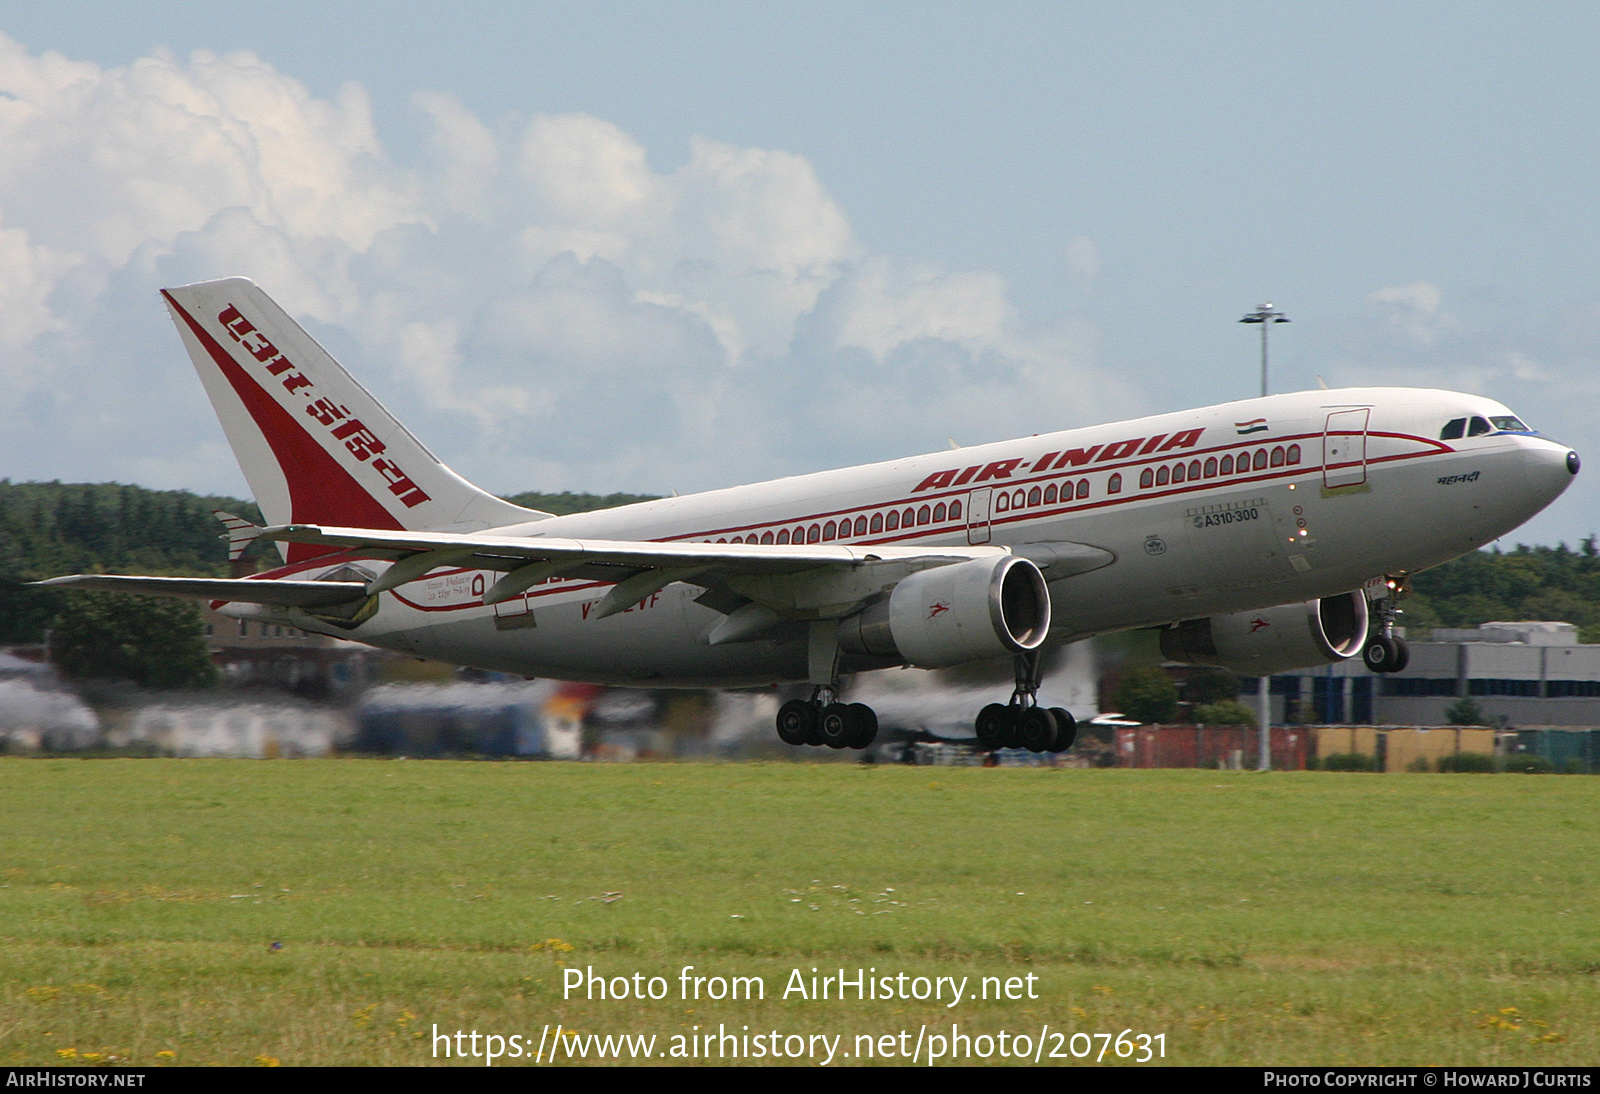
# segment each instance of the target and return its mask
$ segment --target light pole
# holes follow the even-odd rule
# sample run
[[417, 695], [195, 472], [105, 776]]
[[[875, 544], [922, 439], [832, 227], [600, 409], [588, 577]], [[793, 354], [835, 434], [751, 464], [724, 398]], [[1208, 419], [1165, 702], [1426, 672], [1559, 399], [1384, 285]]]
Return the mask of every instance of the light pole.
[[[1283, 313], [1274, 309], [1272, 302], [1268, 301], [1241, 319], [1241, 323], [1261, 325], [1261, 359], [1260, 394], [1264, 399], [1269, 393], [1269, 341], [1268, 332], [1270, 324], [1290, 322]], [[1258, 771], [1270, 770], [1270, 676], [1263, 676], [1258, 679]]]
[[1268, 370], [1268, 326], [1273, 323], [1288, 323], [1289, 319], [1280, 311], [1274, 310], [1272, 302], [1268, 301], [1241, 319], [1241, 323], [1261, 325], [1261, 372], [1260, 395], [1265, 398], [1269, 393]]

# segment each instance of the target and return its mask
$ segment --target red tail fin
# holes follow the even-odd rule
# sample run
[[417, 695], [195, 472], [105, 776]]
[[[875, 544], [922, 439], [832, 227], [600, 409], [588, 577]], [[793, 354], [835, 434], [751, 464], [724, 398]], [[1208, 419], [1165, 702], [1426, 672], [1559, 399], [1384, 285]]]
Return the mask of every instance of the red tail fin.
[[308, 523], [384, 529], [467, 532], [541, 519], [549, 514], [524, 509], [487, 494], [445, 467], [312, 338], [249, 279], [235, 278], [162, 291], [185, 344], [268, 524]]

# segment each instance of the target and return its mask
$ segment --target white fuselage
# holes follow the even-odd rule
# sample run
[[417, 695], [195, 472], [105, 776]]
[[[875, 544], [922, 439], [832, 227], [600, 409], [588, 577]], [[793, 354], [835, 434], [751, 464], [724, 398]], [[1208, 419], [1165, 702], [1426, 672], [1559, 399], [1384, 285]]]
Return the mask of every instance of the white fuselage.
[[[1549, 504], [1571, 481], [1567, 447], [1533, 433], [1505, 431], [1441, 442], [1441, 427], [1453, 418], [1510, 414], [1492, 400], [1445, 391], [1377, 388], [1302, 392], [820, 473], [495, 529], [498, 535], [664, 541], [836, 542], [864, 546], [1087, 544], [1116, 556], [1108, 566], [1051, 581], [1052, 642], [1335, 595], [1381, 575], [1423, 570], [1480, 547], [1515, 528]], [[593, 609], [610, 585], [579, 579], [551, 579], [509, 604], [485, 607], [480, 597], [499, 575], [488, 571], [442, 570], [382, 595], [377, 613], [355, 630], [337, 630], [299, 612], [237, 609], [420, 656], [525, 675], [645, 686], [752, 685], [807, 679], [806, 641], [794, 634], [712, 647], [705, 636], [725, 615], [697, 601], [703, 588], [674, 583], [619, 615], [598, 619]], [[331, 570], [324, 559], [276, 571], [314, 577]]]

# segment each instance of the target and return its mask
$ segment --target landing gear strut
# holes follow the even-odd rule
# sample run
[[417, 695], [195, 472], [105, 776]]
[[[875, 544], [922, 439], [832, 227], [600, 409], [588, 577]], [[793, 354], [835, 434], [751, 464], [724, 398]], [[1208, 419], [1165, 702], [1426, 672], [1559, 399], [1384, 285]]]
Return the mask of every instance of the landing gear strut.
[[1363, 661], [1372, 672], [1385, 674], [1402, 671], [1409, 662], [1409, 649], [1405, 640], [1394, 635], [1397, 619], [1403, 612], [1397, 605], [1409, 592], [1409, 575], [1403, 573], [1386, 578], [1387, 595], [1372, 604], [1377, 617], [1377, 629], [1363, 649]]
[[858, 703], [845, 704], [837, 701], [837, 688], [832, 685], [818, 686], [811, 700], [790, 700], [780, 707], [776, 721], [778, 736], [787, 744], [863, 749], [871, 745], [876, 738], [878, 727], [875, 712], [868, 706]]
[[809, 679], [816, 685], [810, 700], [791, 700], [781, 705], [776, 719], [779, 738], [789, 744], [864, 749], [876, 739], [878, 727], [875, 713], [865, 704], [838, 702], [840, 657], [836, 622], [830, 619], [811, 622], [808, 638], [807, 658]]
[[1077, 732], [1074, 717], [1065, 708], [1045, 708], [1038, 705], [1037, 698], [1042, 661], [1040, 651], [1035, 650], [1014, 657], [1016, 686], [1009, 704], [990, 703], [980, 711], [975, 722], [975, 731], [979, 747], [987, 751], [1003, 748], [1024, 748], [1037, 753], [1065, 751], [1074, 742]]

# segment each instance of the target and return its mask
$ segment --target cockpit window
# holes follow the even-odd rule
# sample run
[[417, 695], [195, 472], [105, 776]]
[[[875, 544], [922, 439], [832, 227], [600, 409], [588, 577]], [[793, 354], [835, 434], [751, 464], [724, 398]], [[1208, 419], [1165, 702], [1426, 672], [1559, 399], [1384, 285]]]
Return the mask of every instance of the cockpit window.
[[1474, 437], [1484, 435], [1492, 431], [1492, 428], [1486, 418], [1475, 416], [1470, 419], [1467, 435], [1469, 437]]
[[1496, 416], [1489, 419], [1497, 430], [1521, 432], [1533, 432], [1515, 416]]
[[1448, 440], [1459, 439], [1463, 437], [1467, 420], [1466, 418], [1458, 418], [1450, 421], [1445, 425], [1440, 434], [1440, 440]]

